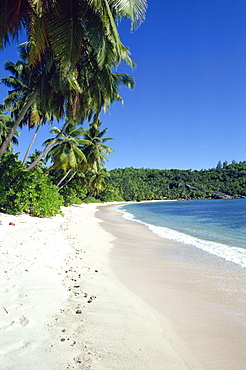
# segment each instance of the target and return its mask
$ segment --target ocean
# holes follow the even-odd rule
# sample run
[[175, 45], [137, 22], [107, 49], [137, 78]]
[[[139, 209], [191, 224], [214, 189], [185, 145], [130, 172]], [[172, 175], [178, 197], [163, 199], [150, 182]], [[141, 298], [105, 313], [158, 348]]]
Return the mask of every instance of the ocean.
[[183, 201], [151, 202], [143, 202], [125, 205], [117, 207], [123, 214], [126, 219], [144, 224], [147, 227], [154, 233], [161, 237], [179, 242], [185, 245], [195, 247], [223, 259], [234, 263], [242, 267], [246, 268], [246, 199], [230, 199], [228, 200], [205, 200]]

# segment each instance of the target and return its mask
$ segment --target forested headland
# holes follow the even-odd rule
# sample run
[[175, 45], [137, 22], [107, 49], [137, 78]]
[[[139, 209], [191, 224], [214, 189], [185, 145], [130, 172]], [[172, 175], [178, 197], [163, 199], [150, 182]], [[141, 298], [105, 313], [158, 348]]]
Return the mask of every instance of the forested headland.
[[138, 169], [132, 168], [116, 169], [109, 172], [110, 176], [108, 187], [105, 191], [100, 194], [100, 199], [105, 201], [110, 200], [140, 201], [144, 200], [163, 199], [210, 199], [246, 197], [246, 161], [228, 164], [226, 161], [222, 164], [220, 160], [215, 168], [198, 170], [183, 170], [173, 169], [169, 170], [149, 169]]

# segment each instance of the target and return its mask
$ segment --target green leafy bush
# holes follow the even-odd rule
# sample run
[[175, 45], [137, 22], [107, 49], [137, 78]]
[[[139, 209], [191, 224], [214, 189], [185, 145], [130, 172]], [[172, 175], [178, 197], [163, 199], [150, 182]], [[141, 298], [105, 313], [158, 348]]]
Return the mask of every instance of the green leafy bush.
[[99, 199], [94, 198], [96, 197], [91, 196], [86, 198], [82, 201], [85, 203], [99, 203], [102, 201]]
[[75, 176], [72, 181], [68, 183], [65, 187], [60, 190], [60, 195], [61, 193], [64, 199], [64, 206], [68, 206], [72, 204], [81, 204], [87, 193], [87, 190], [83, 182], [79, 177]]
[[41, 174], [34, 171], [27, 172], [26, 170], [17, 159], [17, 156], [7, 152], [3, 157], [0, 164], [0, 209], [10, 214], [27, 213], [33, 216], [46, 217], [51, 217], [60, 212], [60, 207], [64, 204], [63, 197], [59, 194], [57, 186], [51, 183], [47, 175]]
[[76, 189], [70, 188], [72, 187], [66, 186], [68, 187], [63, 188], [60, 192], [62, 195], [64, 199], [64, 205], [66, 206], [70, 206], [72, 204], [81, 204], [82, 202], [82, 201], [77, 195]]

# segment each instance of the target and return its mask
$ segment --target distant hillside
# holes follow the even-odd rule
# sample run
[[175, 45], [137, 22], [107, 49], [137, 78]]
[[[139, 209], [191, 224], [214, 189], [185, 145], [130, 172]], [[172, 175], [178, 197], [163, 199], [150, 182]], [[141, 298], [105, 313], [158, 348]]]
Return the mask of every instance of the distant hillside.
[[216, 198], [230, 198], [246, 197], [246, 161], [238, 163], [226, 164], [222, 166], [218, 165], [214, 168], [206, 170], [179, 170], [175, 169], [169, 170], [145, 169], [137, 169], [133, 168], [117, 169], [110, 171], [110, 180], [108, 190], [104, 192], [100, 195], [101, 200], [122, 200], [131, 201], [135, 200], [139, 201], [143, 200], [160, 199], [193, 199]]

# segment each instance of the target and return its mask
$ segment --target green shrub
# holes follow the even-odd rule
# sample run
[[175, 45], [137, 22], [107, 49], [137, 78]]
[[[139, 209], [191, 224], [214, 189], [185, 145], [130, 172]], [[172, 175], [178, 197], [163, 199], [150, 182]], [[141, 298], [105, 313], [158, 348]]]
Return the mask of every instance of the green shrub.
[[60, 194], [62, 194], [62, 195], [64, 199], [64, 205], [67, 206], [71, 205], [72, 204], [81, 204], [83, 199], [86, 197], [86, 190], [84, 186], [78, 182], [74, 181], [71, 181], [68, 185], [61, 189]]
[[5, 153], [0, 164], [0, 206], [1, 210], [11, 214], [27, 213], [33, 216], [46, 217], [51, 217], [60, 212], [60, 207], [64, 204], [63, 197], [59, 194], [57, 186], [53, 185], [47, 176], [48, 175], [41, 174], [34, 171], [27, 172], [25, 168], [21, 164], [21, 162], [17, 160], [17, 156], [10, 153]]
[[63, 188], [60, 193], [61, 193], [64, 199], [64, 205], [66, 206], [70, 206], [72, 204], [81, 204], [82, 202], [82, 201], [77, 195], [77, 193], [75, 189], [71, 188], [68, 186], [67, 186]]
[[85, 203], [99, 203], [102, 201], [99, 199], [94, 198], [96, 197], [90, 196], [86, 198], [82, 201]]

